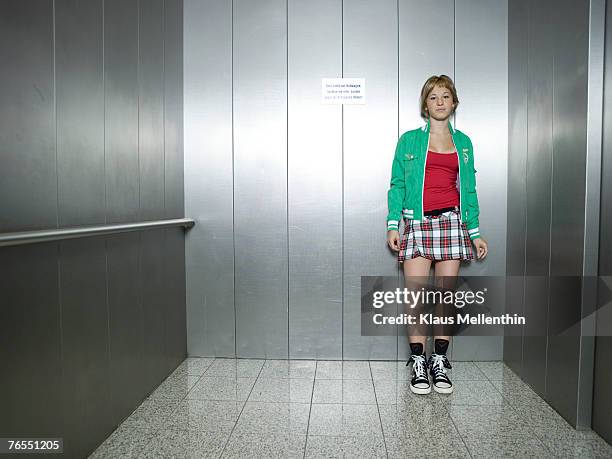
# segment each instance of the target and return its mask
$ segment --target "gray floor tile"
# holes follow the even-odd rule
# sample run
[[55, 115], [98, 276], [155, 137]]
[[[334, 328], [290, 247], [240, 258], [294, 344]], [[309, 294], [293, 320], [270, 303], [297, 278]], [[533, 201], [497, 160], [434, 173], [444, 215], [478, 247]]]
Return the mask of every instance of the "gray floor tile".
[[371, 379], [365, 380], [366, 379], [358, 380], [345, 380], [342, 381], [342, 399], [341, 403], [370, 404], [376, 404], [376, 400], [373, 383]]
[[474, 380], [472, 381], [458, 381], [453, 384], [453, 392], [450, 394], [438, 394], [442, 401], [447, 405], [500, 405], [505, 402], [500, 392], [487, 380]]
[[493, 380], [491, 382], [502, 395], [511, 405], [516, 406], [530, 405], [546, 403], [531, 387], [522, 381], [512, 380]]
[[447, 370], [449, 378], [454, 382], [455, 381], [482, 380], [486, 380], [487, 378], [483, 372], [472, 362], [451, 362], [452, 368]]
[[205, 376], [210, 377], [214, 376], [219, 377], [246, 378], [256, 378], [260, 373], [265, 361], [258, 359], [243, 359], [221, 358], [217, 358], [206, 370]]
[[308, 435], [341, 436], [378, 436], [382, 437], [382, 429], [377, 407], [376, 405], [340, 404], [312, 404], [308, 428]]
[[411, 379], [411, 369], [407, 366], [405, 361], [371, 361], [370, 364], [373, 380], [391, 380], [398, 381], [396, 380], [405, 381]]
[[214, 400], [228, 400], [243, 401], [247, 399], [256, 380], [252, 377], [247, 378], [237, 377], [239, 378], [231, 377], [203, 376], [196, 384], [188, 394], [187, 398], [191, 399]]
[[257, 380], [249, 397], [249, 401], [270, 402], [284, 402], [307, 403], [311, 402], [314, 380], [308, 379], [298, 379], [264, 378], [260, 377]]
[[560, 457], [595, 457], [608, 458], [612, 457], [612, 446], [610, 445], [595, 432], [591, 430], [577, 430], [570, 426], [561, 428], [533, 428], [535, 434], [549, 450], [554, 455]]
[[316, 361], [312, 360], [266, 360], [258, 377], [267, 378], [291, 378], [314, 379], [316, 367]]
[[181, 363], [173, 373], [173, 375], [181, 374], [185, 374], [195, 376], [201, 376], [214, 361], [214, 358], [206, 358], [188, 357]]
[[470, 458], [469, 452], [465, 444], [458, 433], [439, 433], [434, 430], [430, 430], [426, 435], [421, 432], [416, 432], [412, 435], [408, 435], [392, 437], [385, 436], [385, 442], [389, 458], [405, 458], [409, 457], [422, 458]]
[[285, 433], [275, 434], [258, 434], [235, 431], [231, 436], [228, 444], [222, 454], [222, 458], [303, 458], [305, 449], [306, 439], [306, 435], [290, 434]]
[[200, 378], [200, 376], [194, 376], [183, 373], [175, 374], [167, 378], [149, 397], [150, 398], [161, 399], [180, 400], [186, 397], [186, 396]]
[[146, 399], [121, 425], [126, 428], [134, 428], [150, 430], [155, 430], [162, 426], [179, 404], [179, 400]]
[[442, 401], [433, 390], [430, 394], [414, 394], [410, 389], [410, 381], [400, 380], [396, 381], [392, 380], [378, 379], [380, 380], [374, 380], [374, 384], [377, 403], [380, 405], [386, 405], [409, 404], [416, 407], [425, 407], [433, 405], [441, 405]]
[[310, 411], [310, 403], [281, 403], [255, 402], [247, 401], [242, 412], [235, 428], [235, 432], [246, 433], [261, 433], [265, 434], [282, 433], [289, 433], [306, 435], [308, 426], [308, 422]]
[[344, 361], [342, 367], [342, 376], [344, 380], [371, 380], [372, 376], [370, 370], [370, 366], [368, 361]]
[[569, 425], [565, 419], [544, 401], [529, 403], [524, 403], [512, 405], [521, 415], [527, 425], [536, 428], [549, 428], [553, 429], [557, 428], [566, 429], [573, 429], [573, 427]]
[[342, 391], [343, 383], [342, 379], [315, 379], [313, 396], [312, 401], [314, 403], [342, 403]]
[[538, 458], [549, 457], [549, 452], [539, 440], [534, 436], [520, 434], [516, 435], [506, 434], [507, 435], [486, 434], [476, 434], [464, 435], [463, 438], [469, 450], [473, 457], [492, 458], [490, 457], [501, 458], [511, 457], [516, 458]]
[[448, 407], [448, 411], [458, 430], [461, 435], [479, 435], [483, 434], [500, 435], [508, 434], [517, 435], [531, 435], [533, 429], [526, 424], [522, 416], [514, 408], [507, 404], [501, 405], [452, 405]]
[[558, 457], [589, 458], [612, 458], [612, 447], [603, 440], [580, 440], [572, 442], [564, 441], [557, 443], [550, 444], [546, 443], [548, 449], [553, 456]]
[[208, 431], [186, 430], [165, 427], [165, 428], [160, 430], [151, 445], [144, 449], [140, 457], [145, 458], [219, 458], [226, 444], [231, 433], [232, 427], [220, 428], [213, 432]]
[[372, 377], [370, 370], [370, 366], [368, 361], [317, 361], [316, 379], [351, 380], [362, 379], [371, 381]]
[[317, 361], [316, 370], [316, 379], [342, 379], [342, 361]]
[[335, 380], [315, 379], [313, 398], [313, 403], [345, 403], [368, 404], [376, 404], [376, 399], [374, 391], [374, 387], [371, 379], [339, 380]]
[[369, 437], [364, 436], [360, 437], [324, 436], [309, 435], [307, 441], [305, 458], [386, 458], [386, 450], [383, 439], [381, 436]]
[[508, 380], [521, 381], [520, 377], [509, 368], [504, 362], [498, 361], [477, 361], [473, 362], [486, 376], [489, 380]]
[[166, 422], [166, 425], [176, 429], [191, 430], [213, 431], [219, 426], [228, 427], [233, 427], [236, 422], [244, 404], [244, 401], [226, 401], [206, 400], [186, 399], [181, 402], [173, 413]]
[[138, 457], [142, 450], [149, 445], [152, 440], [156, 435], [154, 431], [125, 427], [120, 425], [89, 457], [93, 459], [107, 459], [124, 458], [129, 459]]
[[445, 433], [452, 435], [457, 434], [457, 430], [453, 421], [444, 406], [438, 405], [432, 405], [417, 408], [408, 404], [402, 404], [400, 405], [379, 405], [379, 412], [385, 437], [397, 437], [412, 436], [416, 433], [427, 435], [430, 431], [434, 430], [438, 433]]

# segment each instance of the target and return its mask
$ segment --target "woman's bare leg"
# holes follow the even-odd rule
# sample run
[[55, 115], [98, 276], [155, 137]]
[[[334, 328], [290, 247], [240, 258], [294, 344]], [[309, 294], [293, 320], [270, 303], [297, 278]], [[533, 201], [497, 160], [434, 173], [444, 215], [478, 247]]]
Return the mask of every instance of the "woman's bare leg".
[[[403, 266], [405, 285], [407, 289], [419, 289], [424, 280], [429, 276], [432, 260], [422, 257], [418, 257], [403, 261]], [[424, 350], [427, 336], [423, 335], [421, 331], [423, 326], [408, 326], [409, 343], [421, 343]], [[417, 310], [407, 307], [405, 312], [408, 314], [414, 314]]]
[[[455, 281], [459, 271], [460, 264], [460, 260], [445, 260], [443, 261], [437, 261], [434, 268], [435, 272], [435, 277], [438, 278], [444, 276], [443, 279], [436, 280], [436, 285], [448, 289], [454, 289], [455, 285]], [[450, 336], [446, 335], [438, 335], [439, 331], [435, 330], [442, 330], [444, 327], [434, 327], [435, 332], [434, 339], [444, 339], [450, 342]], [[454, 305], [449, 305], [450, 308], [454, 309]], [[439, 310], [443, 310], [442, 306]]]

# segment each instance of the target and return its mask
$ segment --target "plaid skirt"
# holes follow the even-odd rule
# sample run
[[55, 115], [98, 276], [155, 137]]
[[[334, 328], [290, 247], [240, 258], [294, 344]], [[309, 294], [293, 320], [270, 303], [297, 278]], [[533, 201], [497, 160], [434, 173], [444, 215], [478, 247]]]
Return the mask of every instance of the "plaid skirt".
[[471, 260], [475, 258], [467, 227], [460, 219], [459, 211], [455, 209], [443, 213], [438, 216], [425, 216], [421, 222], [413, 219], [404, 219], [405, 225], [404, 233], [401, 239], [400, 248], [398, 259], [400, 263], [407, 259], [412, 259], [420, 256], [435, 261], [456, 259], [461, 260]]

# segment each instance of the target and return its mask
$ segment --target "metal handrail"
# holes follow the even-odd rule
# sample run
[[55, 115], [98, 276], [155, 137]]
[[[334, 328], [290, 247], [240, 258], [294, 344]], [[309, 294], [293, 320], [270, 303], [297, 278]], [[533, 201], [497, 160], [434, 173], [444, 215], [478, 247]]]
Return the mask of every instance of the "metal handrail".
[[20, 245], [68, 239], [88, 237], [128, 232], [181, 226], [187, 229], [191, 228], [196, 224], [193, 219], [185, 218], [180, 219], [176, 219], [149, 221], [130, 223], [75, 227], [6, 233], [0, 233], [0, 247]]

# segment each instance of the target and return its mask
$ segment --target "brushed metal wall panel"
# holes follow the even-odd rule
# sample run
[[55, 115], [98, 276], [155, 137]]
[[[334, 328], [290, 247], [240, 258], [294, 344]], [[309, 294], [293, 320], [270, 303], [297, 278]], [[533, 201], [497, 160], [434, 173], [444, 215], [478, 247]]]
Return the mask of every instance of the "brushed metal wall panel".
[[387, 192], [389, 184], [391, 165], [398, 137], [398, 29], [397, 2], [392, 0], [376, 2], [362, 0], [345, 3], [343, 9], [343, 76], [365, 78], [366, 90], [366, 105], [344, 105], [344, 163], [343, 178], [344, 190], [343, 269], [344, 282], [343, 286], [344, 308], [343, 346], [345, 359], [397, 359], [397, 338], [389, 336], [377, 337], [361, 336], [361, 275], [397, 275], [397, 264], [387, 250], [386, 239]]
[[545, 391], [545, 381], [549, 286], [547, 277], [538, 276], [549, 276], [550, 240], [552, 155], [553, 42], [551, 24], [547, 19], [549, 12], [548, 4], [542, 2], [530, 3], [528, 31], [529, 40], [528, 59], [529, 84], [528, 91], [528, 116], [527, 203], [526, 269], [525, 312], [526, 319], [524, 348], [531, 350], [524, 354], [523, 375], [526, 381], [542, 396]]
[[107, 223], [137, 221], [139, 217], [139, 168], [138, 145], [139, 138], [138, 93], [138, 0], [104, 0], [104, 67], [105, 89], [105, 118], [106, 198], [107, 208], [106, 219]]
[[[0, 74], [0, 188], [0, 232], [7, 232], [55, 227], [57, 223], [57, 194], [55, 148], [54, 86], [53, 61], [53, 5], [51, 1], [41, 0], [25, 2], [18, 0], [5, 0], [0, 3], [0, 54], [3, 64]], [[28, 180], [23, 177], [35, 177], [35, 186]]]
[[166, 296], [165, 307], [165, 350], [164, 354], [165, 370], [169, 372], [175, 369], [185, 358], [187, 353], [186, 342], [186, 313], [185, 290], [185, 257], [184, 228], [179, 228], [165, 229], [164, 284], [164, 292]]
[[87, 238], [63, 241], [60, 244], [60, 287], [62, 343], [62, 373], [64, 454], [69, 457], [83, 457], [92, 451], [97, 445], [102, 435], [108, 436], [114, 428], [111, 418], [111, 404], [109, 344], [106, 261], [106, 246], [104, 238]]
[[[508, 6], [506, 1], [494, 2], [483, 0], [467, 0], [455, 2], [455, 82], [460, 102], [456, 114], [456, 127], [468, 135], [473, 142], [478, 196], [480, 210], [479, 225], [482, 234], [489, 244], [489, 252], [485, 262], [475, 261], [463, 266], [460, 272], [465, 275], [504, 275], [506, 271], [507, 184], [508, 94], [508, 55], [507, 48]], [[455, 337], [453, 347], [453, 358], [457, 360], [500, 360], [503, 353], [503, 338], [499, 337]], [[478, 24], [476, 34], [474, 24]]]
[[[399, 0], [399, 124], [398, 137], [404, 132], [421, 126], [426, 122], [420, 115], [420, 92], [423, 85], [430, 76], [444, 74], [454, 78], [455, 10], [454, 1], [448, 0], [433, 2], [423, 2], [416, 0]], [[406, 327], [398, 327], [397, 358], [402, 361], [410, 356], [409, 343]], [[397, 254], [387, 249], [390, 259], [398, 268], [398, 277], [403, 283], [403, 271], [401, 265], [396, 262]], [[431, 34], [431, 22], [423, 19], [435, 18], [437, 33]], [[448, 351], [449, 358], [453, 356], [454, 339], [451, 339]], [[388, 163], [387, 184], [390, 178], [392, 156]], [[426, 345], [428, 353], [432, 344], [431, 338]], [[427, 36], [427, 40], [422, 39]]]
[[144, 335], [144, 321], [141, 294], [138, 281], [139, 271], [139, 250], [140, 238], [138, 233], [127, 233], [107, 237], [109, 332], [110, 374], [110, 385], [112, 397], [112, 420], [116, 426], [133, 411], [134, 407], [139, 405], [143, 398], [142, 367]]
[[0, 432], [9, 437], [23, 437], [26, 432], [43, 437], [62, 437], [64, 433], [62, 426], [61, 374], [61, 336], [57, 256], [58, 248], [56, 242], [25, 246], [0, 248], [0, 290], [1, 294], [0, 321], [0, 360], [3, 366], [0, 381], [0, 404], [2, 408], [0, 419]]
[[185, 235], [188, 354], [198, 356], [235, 357], [234, 262], [232, 111], [232, 3], [222, 0], [187, 0], [184, 5], [184, 51], [185, 185], [185, 213], [199, 223]]
[[182, 126], [182, 88], [181, 84], [182, 76], [182, 51], [181, 47], [182, 23], [182, 0], [164, 0], [164, 99], [165, 115], [164, 128], [165, 150], [165, 218], [180, 218], [184, 216], [183, 177], [183, 154], [182, 137], [180, 133]]
[[555, 3], [555, 8], [560, 14], [554, 24], [553, 148], [554, 152], [552, 177], [551, 218], [550, 273], [552, 279], [550, 292], [549, 337], [547, 352], [547, 374], [546, 397], [553, 407], [572, 424], [576, 425], [581, 345], [580, 326], [562, 336], [557, 335], [570, 324], [579, 323], [581, 316], [581, 283], [579, 278], [559, 279], [553, 276], [580, 276], [583, 271], [587, 142], [587, 102], [589, 51], [589, 1], [578, 1], [565, 0]]
[[[455, 34], [455, 9], [454, 0], [442, 0], [434, 2], [425, 2], [417, 0], [399, 0], [399, 106], [399, 125], [398, 136], [407, 130], [411, 130], [426, 123], [420, 115], [419, 97], [422, 86], [430, 76], [444, 74], [454, 78], [455, 74], [455, 52], [454, 48]], [[431, 33], [431, 20], [435, 20], [436, 33]]]
[[162, 0], [139, 1], [139, 142], [140, 192], [140, 217], [144, 220], [152, 220], [162, 218], [164, 214], [164, 59], [164, 47], [164, 4]]
[[[303, 2], [293, 0], [288, 3], [289, 58], [288, 67], [288, 185], [289, 291], [289, 358], [342, 359], [342, 106], [321, 104], [321, 78], [340, 76], [342, 72], [342, 3], [323, 0]], [[316, 136], [304, 135], [305, 132], [317, 132]], [[311, 34], [315, 28], [318, 34]]]
[[59, 227], [101, 223], [105, 221], [104, 107], [103, 54], [103, 0], [82, 1], [78, 0], [56, 0], [55, 5], [56, 45], [57, 154], [59, 210]]
[[286, 1], [282, 0], [267, 0], [255, 3], [247, 0], [237, 0], [233, 6], [234, 150], [235, 281], [237, 357], [284, 358], [288, 357], [288, 260], [287, 237], [287, 49]]
[[[506, 294], [506, 312], [524, 315], [524, 290], [526, 222], [527, 197], [526, 192], [527, 157], [527, 132], [528, 126], [527, 111], [528, 103], [527, 99], [528, 77], [527, 68], [528, 34], [527, 27], [529, 2], [524, 0], [512, 3], [508, 10], [508, 171], [507, 227], [506, 260], [506, 271], [510, 281]], [[522, 336], [504, 336], [504, 362], [518, 374], [522, 374]]]
[[[612, 240], [610, 236], [612, 232], [612, 5], [606, 1], [605, 13], [604, 86], [602, 140], [601, 189], [598, 271], [600, 276], [612, 276]], [[612, 444], [612, 394], [609, 389], [612, 383], [612, 368], [609, 364], [609, 358], [612, 352], [612, 336], [597, 336], [595, 348], [595, 361], [593, 395], [593, 405], [592, 428], [608, 442]], [[597, 316], [598, 327], [612, 322], [612, 311], [603, 312], [599, 310]]]
[[144, 337], [142, 368], [143, 374], [143, 392], [149, 393], [168, 375], [164, 371], [165, 362], [164, 358], [166, 350], [165, 338], [166, 330], [165, 322], [166, 295], [164, 282], [165, 246], [165, 233], [163, 229], [140, 232], [140, 262], [139, 283], [141, 290]]

